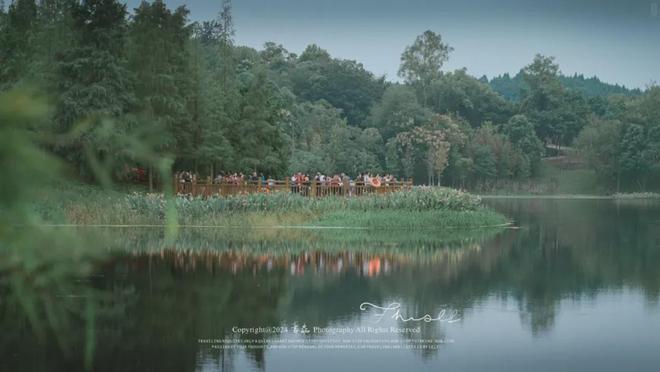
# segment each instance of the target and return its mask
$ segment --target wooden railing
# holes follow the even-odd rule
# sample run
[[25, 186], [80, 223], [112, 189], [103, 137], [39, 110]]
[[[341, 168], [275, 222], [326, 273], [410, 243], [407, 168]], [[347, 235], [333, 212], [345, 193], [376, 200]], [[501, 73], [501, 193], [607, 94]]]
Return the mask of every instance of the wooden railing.
[[340, 183], [323, 183], [315, 181], [300, 183], [284, 180], [256, 181], [230, 182], [214, 183], [210, 181], [182, 181], [175, 178], [174, 183], [176, 194], [181, 195], [200, 196], [204, 197], [237, 195], [259, 193], [288, 192], [312, 197], [335, 196], [359, 196], [371, 194], [378, 194], [394, 192], [411, 189], [413, 184], [412, 180], [404, 181], [383, 182], [377, 187], [360, 182]]

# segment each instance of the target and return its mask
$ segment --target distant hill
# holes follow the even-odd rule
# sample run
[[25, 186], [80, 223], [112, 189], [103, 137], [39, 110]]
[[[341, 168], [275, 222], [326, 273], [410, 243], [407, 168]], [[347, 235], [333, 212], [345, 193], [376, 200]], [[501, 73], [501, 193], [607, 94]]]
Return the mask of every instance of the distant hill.
[[[589, 97], [614, 95], [635, 96], [642, 93], [640, 89], [629, 89], [621, 85], [602, 82], [598, 77], [585, 78], [582, 74], [576, 74], [572, 76], [561, 75], [560, 79], [563, 85], [567, 88], [581, 93]], [[493, 90], [499, 93], [508, 100], [513, 101], [520, 100], [522, 91], [526, 86], [521, 72], [512, 77], [506, 73], [488, 81]]]

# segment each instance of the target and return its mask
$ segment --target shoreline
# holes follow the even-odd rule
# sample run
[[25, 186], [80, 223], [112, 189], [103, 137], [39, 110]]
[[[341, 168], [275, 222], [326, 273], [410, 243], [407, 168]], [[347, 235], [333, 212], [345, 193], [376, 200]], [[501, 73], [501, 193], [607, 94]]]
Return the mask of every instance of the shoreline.
[[551, 194], [545, 195], [541, 194], [537, 195], [532, 194], [528, 195], [523, 194], [517, 195], [513, 194], [511, 195], [505, 194], [499, 195], [495, 194], [477, 195], [482, 199], [488, 200], [489, 199], [547, 199], [568, 200], [572, 199], [577, 200], [614, 200], [618, 201], [631, 200], [660, 200], [660, 194], [654, 193], [622, 193], [618, 194], [608, 195], [584, 194]]
[[476, 195], [449, 188], [421, 188], [378, 195], [367, 195], [355, 197], [329, 196], [314, 198], [284, 193], [235, 195], [226, 197], [194, 198], [181, 196], [170, 198], [163, 195], [137, 192], [125, 193], [101, 189], [86, 184], [69, 187], [59, 187], [33, 205], [43, 225], [80, 226], [164, 226], [173, 227], [196, 226], [210, 228], [230, 228], [235, 227], [270, 228], [323, 229], [329, 230], [370, 229], [416, 230], [471, 229], [483, 227], [500, 226], [509, 222], [506, 216], [489, 207]]
[[548, 199], [564, 199], [587, 200], [613, 200], [617, 199], [613, 196], [603, 195], [594, 195], [582, 194], [578, 195], [564, 194], [542, 195], [496, 195], [491, 194], [487, 195], [477, 195], [483, 199]]

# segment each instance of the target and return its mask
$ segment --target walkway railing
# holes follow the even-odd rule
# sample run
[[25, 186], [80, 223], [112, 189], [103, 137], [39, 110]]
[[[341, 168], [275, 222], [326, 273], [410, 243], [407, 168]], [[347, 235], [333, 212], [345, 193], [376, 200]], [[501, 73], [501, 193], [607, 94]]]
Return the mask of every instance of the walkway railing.
[[180, 195], [203, 196], [202, 197], [240, 195], [258, 193], [288, 192], [312, 197], [335, 196], [356, 196], [387, 193], [411, 189], [413, 185], [412, 180], [404, 181], [382, 182], [379, 187], [360, 182], [340, 183], [323, 183], [314, 181], [299, 183], [286, 180], [254, 181], [212, 183], [211, 181], [185, 181], [174, 179], [175, 192]]

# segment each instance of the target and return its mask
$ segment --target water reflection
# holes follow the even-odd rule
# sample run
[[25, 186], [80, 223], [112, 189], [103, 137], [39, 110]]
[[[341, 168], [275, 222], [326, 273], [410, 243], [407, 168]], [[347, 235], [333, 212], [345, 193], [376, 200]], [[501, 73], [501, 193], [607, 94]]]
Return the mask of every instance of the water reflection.
[[[367, 369], [380, 371], [445, 367], [451, 370], [488, 368], [492, 370], [530, 370], [529, 362], [544, 358], [547, 353], [570, 356], [578, 338], [583, 351], [571, 367], [590, 371], [598, 359], [599, 370], [616, 370], [635, 360], [637, 370], [652, 370], [660, 361], [649, 345], [660, 345], [660, 318], [657, 304], [660, 293], [660, 207], [651, 205], [621, 205], [609, 201], [549, 200], [494, 200], [488, 202], [514, 218], [520, 229], [482, 234], [452, 234], [439, 238], [430, 233], [408, 235], [394, 231], [375, 238], [372, 232], [324, 232], [277, 230], [252, 233], [206, 231], [187, 231], [175, 247], [163, 247], [162, 238], [152, 230], [122, 231], [119, 247], [88, 281], [97, 297], [95, 369], [99, 371], [290, 370], [294, 367], [314, 366], [319, 371], [346, 368], [347, 359], [370, 363]], [[406, 339], [427, 338], [457, 340], [434, 350], [355, 353], [324, 351], [280, 351], [257, 348], [244, 351], [212, 349], [197, 340], [236, 336], [247, 341], [264, 335], [234, 334], [232, 327], [308, 326], [369, 326], [371, 319], [357, 308], [364, 301], [380, 304], [400, 302], [404, 314], [434, 314], [444, 308], [456, 309], [462, 321], [456, 324], [422, 324], [421, 333], [392, 336]], [[0, 323], [4, 332], [1, 370], [76, 370], [78, 355], [63, 359], [51, 342], [34, 340], [20, 315], [5, 303], [0, 304]], [[615, 344], [601, 344], [614, 334], [632, 348], [623, 355]], [[266, 336], [266, 343], [294, 336], [276, 332]], [[534, 368], [551, 370], [565, 367], [549, 362]], [[304, 336], [311, 341], [329, 337], [315, 334]], [[515, 351], [517, 364], [508, 355]], [[390, 319], [386, 325], [402, 325]]]
[[372, 277], [392, 274], [412, 265], [430, 265], [446, 267], [446, 272], [457, 268], [457, 264], [465, 260], [479, 257], [488, 260], [479, 244], [473, 243], [459, 249], [440, 249], [425, 255], [411, 255], [388, 251], [374, 252], [346, 251], [328, 251], [312, 250], [293, 253], [277, 254], [268, 253], [256, 254], [249, 251], [223, 250], [190, 250], [168, 249], [147, 252], [135, 251], [111, 261], [110, 267], [125, 266], [124, 270], [142, 272], [152, 265], [171, 265], [173, 270], [189, 273], [205, 270], [210, 273], [221, 272], [228, 272], [235, 275], [243, 271], [250, 271], [254, 274], [263, 271], [269, 272], [278, 269], [286, 269], [291, 276], [303, 276], [310, 273], [315, 275], [330, 274], [344, 274], [350, 272], [360, 276]]

